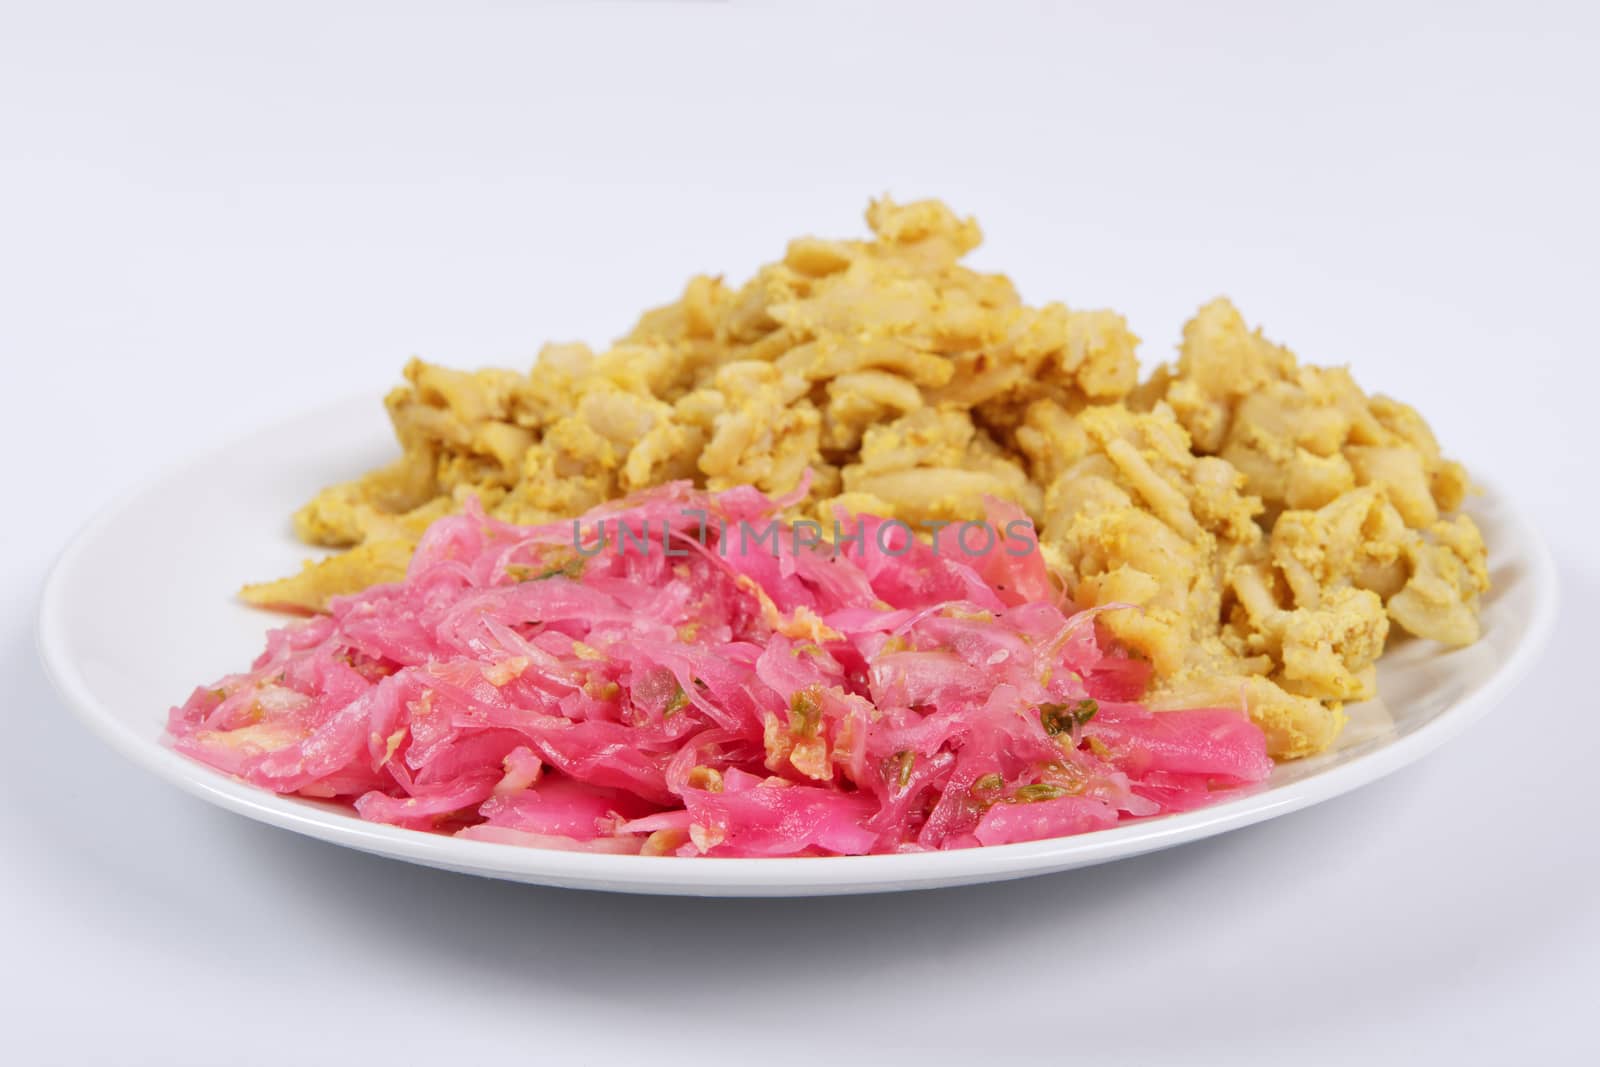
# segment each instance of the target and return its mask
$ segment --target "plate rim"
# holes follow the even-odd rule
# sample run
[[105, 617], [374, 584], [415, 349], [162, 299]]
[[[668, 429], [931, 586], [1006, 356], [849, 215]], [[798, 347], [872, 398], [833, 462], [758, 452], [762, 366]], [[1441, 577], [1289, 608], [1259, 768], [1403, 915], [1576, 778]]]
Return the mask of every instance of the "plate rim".
[[164, 484], [199, 466], [205, 458], [353, 406], [352, 396], [267, 425], [169, 465], [126, 490], [94, 514], [66, 543], [47, 573], [34, 626], [36, 648], [55, 691], [80, 724], [130, 762], [208, 803], [272, 826], [369, 853], [458, 872], [545, 885], [618, 892], [711, 896], [798, 896], [868, 893], [962, 885], [1050, 873], [1136, 855], [1242, 828], [1337, 797], [1376, 780], [1431, 753], [1498, 706], [1540, 658], [1555, 628], [1560, 596], [1555, 563], [1544, 541], [1509, 496], [1487, 479], [1474, 479], [1499, 505], [1523, 549], [1514, 558], [1528, 567], [1533, 616], [1508, 654], [1481, 686], [1415, 729], [1378, 748], [1297, 781], [1259, 790], [1195, 811], [1132, 822], [1087, 834], [974, 849], [861, 856], [739, 858], [651, 857], [563, 851], [467, 840], [379, 824], [267, 791], [182, 756], [159, 738], [142, 737], [96, 696], [69, 656], [63, 597], [75, 564], [116, 520]]

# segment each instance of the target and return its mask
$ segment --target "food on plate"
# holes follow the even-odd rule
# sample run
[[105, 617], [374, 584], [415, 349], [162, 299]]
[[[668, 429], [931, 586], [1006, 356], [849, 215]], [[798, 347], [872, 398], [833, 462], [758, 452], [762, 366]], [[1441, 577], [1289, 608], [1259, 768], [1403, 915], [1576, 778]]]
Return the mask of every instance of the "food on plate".
[[872, 240], [799, 239], [741, 288], [696, 276], [678, 302], [646, 313], [628, 336], [603, 353], [575, 343], [546, 346], [531, 371], [460, 371], [413, 360], [387, 404], [402, 451], [392, 465], [321, 492], [294, 517], [305, 541], [344, 550], [290, 577], [245, 588], [253, 603], [325, 611], [333, 597], [399, 578], [427, 526], [476, 498], [493, 517], [524, 525], [568, 518], [628, 493], [682, 479], [713, 492], [746, 485], [781, 495], [812, 478], [787, 515], [829, 522], [838, 510], [910, 522], [926, 538], [937, 523], [981, 519], [988, 498], [1018, 506], [1037, 526], [1046, 558], [1074, 605], [1103, 608], [1098, 623], [1153, 670], [1147, 699], [1157, 707], [1222, 705], [1247, 709], [1279, 759], [1325, 751], [1340, 734], [1344, 703], [1375, 695], [1375, 665], [1394, 628], [1455, 646], [1478, 638], [1477, 599], [1488, 587], [1484, 544], [1471, 519], [1457, 512], [1470, 483], [1410, 406], [1362, 391], [1345, 369], [1309, 366], [1250, 326], [1226, 299], [1205, 305], [1185, 328], [1177, 360], [1140, 381], [1135, 336], [1117, 313], [1024, 303], [1006, 276], [973, 271], [960, 261], [981, 239], [976, 224], [932, 200], [902, 205], [881, 199], [867, 210]]
[[1011, 843], [1101, 829], [1131, 818], [1192, 809], [1263, 780], [1272, 768], [1263, 732], [1239, 711], [1217, 707], [1155, 712], [1138, 703], [1150, 666], [1125, 654], [1094, 623], [1100, 609], [1073, 609], [1053, 588], [1031, 524], [1017, 506], [993, 499], [980, 522], [920, 542], [905, 525], [873, 516], [853, 517], [839, 542], [822, 542], [777, 519], [808, 497], [806, 480], [778, 501], [747, 485], [711, 495], [678, 481], [571, 521], [520, 527], [487, 516], [475, 502], [429, 525], [401, 581], [330, 601], [329, 612], [276, 629], [251, 669], [195, 691], [168, 723], [180, 751], [272, 791], [349, 800], [369, 820], [481, 840], [600, 852], [748, 857], [882, 853]]

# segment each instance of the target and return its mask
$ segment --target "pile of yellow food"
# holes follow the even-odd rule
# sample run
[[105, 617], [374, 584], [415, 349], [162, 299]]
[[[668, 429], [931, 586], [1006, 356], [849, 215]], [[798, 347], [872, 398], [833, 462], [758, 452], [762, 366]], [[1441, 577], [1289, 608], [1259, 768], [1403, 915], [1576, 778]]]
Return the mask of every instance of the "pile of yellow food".
[[981, 518], [985, 494], [1016, 501], [1038, 524], [1044, 551], [1079, 605], [1128, 604], [1101, 616], [1109, 631], [1154, 664], [1156, 705], [1243, 705], [1266, 732], [1271, 753], [1285, 759], [1327, 749], [1343, 725], [1342, 703], [1374, 696], [1375, 665], [1393, 625], [1418, 636], [1460, 646], [1478, 638], [1477, 600], [1488, 584], [1482, 537], [1459, 507], [1470, 483], [1409, 405], [1362, 392], [1345, 369], [1310, 367], [1251, 328], [1226, 299], [1206, 304], [1185, 327], [1178, 360], [1139, 382], [1135, 336], [1116, 312], [1024, 305], [1006, 276], [975, 272], [958, 261], [981, 241], [978, 226], [935, 201], [898, 205], [884, 199], [868, 207], [871, 241], [799, 239], [741, 288], [696, 276], [678, 302], [646, 313], [632, 332], [603, 354], [577, 343], [546, 346], [528, 375], [505, 369], [464, 372], [412, 360], [386, 403], [404, 453], [390, 466], [323, 491], [294, 517], [306, 542], [349, 549], [285, 579], [245, 588], [252, 603], [319, 609], [333, 596], [399, 577], [423, 528], [473, 495], [502, 519], [524, 523], [566, 518], [631, 491], [682, 478], [715, 490], [749, 482], [772, 494], [792, 489], [809, 467], [815, 477], [804, 510], [828, 523], [839, 508], [921, 522]]

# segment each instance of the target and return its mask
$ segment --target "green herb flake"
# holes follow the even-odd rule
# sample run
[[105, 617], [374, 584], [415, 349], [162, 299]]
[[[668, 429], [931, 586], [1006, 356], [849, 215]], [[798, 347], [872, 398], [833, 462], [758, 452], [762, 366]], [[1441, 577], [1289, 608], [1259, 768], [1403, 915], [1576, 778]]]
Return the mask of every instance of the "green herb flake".
[[582, 576], [584, 568], [584, 561], [580, 558], [574, 558], [561, 565], [550, 569], [539, 575], [540, 579], [560, 576], [575, 580]]
[[991, 800], [1004, 789], [1004, 781], [1000, 773], [988, 773], [977, 779], [971, 787], [971, 792], [980, 799]]
[[904, 750], [895, 754], [893, 758], [897, 766], [896, 780], [899, 789], [903, 789], [908, 786], [915, 763], [915, 753], [910, 750]]
[[1018, 788], [1010, 798], [1013, 802], [1022, 803], [1030, 803], [1055, 799], [1069, 795], [1069, 790], [1057, 785], [1046, 783], [1035, 783]]
[[798, 736], [809, 738], [817, 736], [823, 710], [816, 694], [810, 688], [797, 691], [790, 700], [790, 730]]
[[1039, 707], [1041, 721], [1047, 733], [1053, 736], [1069, 732], [1086, 724], [1093, 719], [1099, 709], [1097, 700], [1084, 699], [1071, 703], [1042, 703]]
[[663, 712], [663, 719], [669, 718], [682, 711], [689, 706], [690, 700], [687, 694], [680, 684], [675, 683], [673, 695], [668, 699]]
[[538, 581], [560, 576], [575, 580], [581, 576], [583, 571], [583, 559], [574, 558], [564, 563], [538, 571], [528, 566], [520, 564], [507, 564], [504, 572], [516, 582]]

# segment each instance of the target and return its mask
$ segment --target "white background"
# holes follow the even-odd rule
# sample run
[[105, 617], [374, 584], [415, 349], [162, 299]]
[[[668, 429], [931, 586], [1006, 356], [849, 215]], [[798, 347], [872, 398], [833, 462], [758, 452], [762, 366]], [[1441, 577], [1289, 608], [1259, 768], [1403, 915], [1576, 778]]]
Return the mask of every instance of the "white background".
[[[5, 6], [0, 17], [0, 343], [6, 512], [0, 792], [0, 1045], [19, 1063], [898, 1062], [925, 1048], [928, 1062], [1595, 1062], [1600, 938], [1594, 601], [1600, 595], [1594, 475], [1600, 23], [1593, 5], [1308, 5], [1294, 10], [1212, 3], [855, 10], [652, 3], [503, 10], [477, 5]], [[30, 635], [42, 574], [68, 534], [115, 493], [215, 442], [350, 392], [382, 393], [412, 352], [448, 363], [525, 365], [544, 338], [606, 340], [700, 269], [740, 279], [797, 233], [857, 234], [869, 195], [943, 195], [989, 233], [977, 264], [1010, 272], [1029, 298], [1124, 310], [1153, 361], [1168, 357], [1186, 314], [1221, 290], [1313, 362], [1350, 362], [1361, 382], [1417, 403], [1454, 454], [1511, 489], [1546, 531], [1564, 573], [1563, 624], [1543, 667], [1507, 707], [1435, 756], [1355, 795], [1251, 830], [1112, 867], [991, 887], [876, 898], [729, 902], [610, 897], [477, 881], [353, 854], [224, 814], [140, 774], [88, 737], [46, 687]]]

